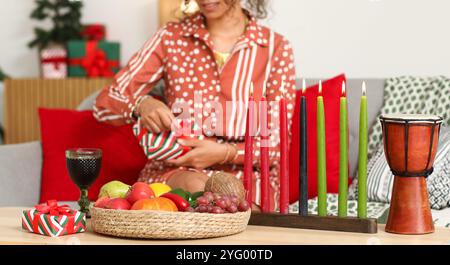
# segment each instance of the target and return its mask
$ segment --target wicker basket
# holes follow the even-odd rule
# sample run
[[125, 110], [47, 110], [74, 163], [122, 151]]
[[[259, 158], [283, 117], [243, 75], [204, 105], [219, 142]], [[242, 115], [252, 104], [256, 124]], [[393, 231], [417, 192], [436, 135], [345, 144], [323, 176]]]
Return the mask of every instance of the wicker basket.
[[95, 232], [119, 237], [134, 238], [157, 239], [197, 239], [219, 237], [226, 236], [239, 233], [245, 230], [250, 218], [251, 211], [244, 212], [240, 212], [233, 214], [218, 214], [198, 213], [178, 212], [156, 211], [114, 210], [91, 207], [91, 218], [92, 227]]

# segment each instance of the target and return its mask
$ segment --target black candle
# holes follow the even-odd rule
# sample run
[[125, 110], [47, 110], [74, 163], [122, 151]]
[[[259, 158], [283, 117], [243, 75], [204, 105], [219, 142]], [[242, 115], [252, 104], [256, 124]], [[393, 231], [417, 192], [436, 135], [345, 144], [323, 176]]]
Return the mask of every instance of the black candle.
[[302, 95], [300, 101], [300, 142], [299, 140], [300, 146], [299, 151], [300, 161], [300, 165], [299, 169], [300, 173], [299, 188], [300, 193], [299, 196], [299, 214], [303, 216], [308, 216], [308, 197], [307, 162], [307, 129], [306, 106], [306, 99], [305, 95], [306, 87], [306, 83], [304, 79], [303, 81]]

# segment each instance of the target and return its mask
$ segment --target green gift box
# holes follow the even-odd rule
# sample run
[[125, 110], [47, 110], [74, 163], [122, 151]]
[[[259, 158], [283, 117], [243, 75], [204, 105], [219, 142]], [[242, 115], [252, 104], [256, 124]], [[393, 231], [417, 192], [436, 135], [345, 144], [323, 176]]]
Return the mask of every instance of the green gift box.
[[71, 40], [67, 43], [68, 59], [68, 73], [69, 77], [113, 77], [120, 69], [120, 44], [116, 42], [102, 41]]

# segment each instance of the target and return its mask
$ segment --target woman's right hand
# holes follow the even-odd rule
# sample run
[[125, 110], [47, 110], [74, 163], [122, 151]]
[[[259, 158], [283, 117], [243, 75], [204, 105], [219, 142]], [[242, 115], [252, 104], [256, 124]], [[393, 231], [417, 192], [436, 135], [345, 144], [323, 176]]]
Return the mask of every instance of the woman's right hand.
[[[142, 126], [152, 133], [159, 133], [172, 130], [172, 123], [175, 119], [174, 115], [168, 107], [161, 101], [149, 96], [144, 99], [140, 102], [136, 112], [140, 118]], [[176, 123], [173, 124], [176, 126]]]

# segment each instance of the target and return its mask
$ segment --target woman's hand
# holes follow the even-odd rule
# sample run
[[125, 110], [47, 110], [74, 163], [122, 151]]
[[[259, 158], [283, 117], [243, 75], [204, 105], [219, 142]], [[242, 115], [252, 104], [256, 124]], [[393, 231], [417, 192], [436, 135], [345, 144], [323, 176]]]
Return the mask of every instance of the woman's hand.
[[167, 161], [168, 163], [176, 166], [180, 166], [191, 167], [197, 169], [203, 169], [224, 162], [229, 162], [224, 160], [233, 158], [235, 155], [237, 150], [232, 147], [209, 140], [188, 139], [179, 139], [178, 141], [181, 145], [186, 146], [194, 148], [193, 149], [181, 157], [176, 159]]
[[158, 133], [172, 130], [172, 123], [177, 126], [176, 122], [173, 122], [175, 118], [173, 114], [169, 108], [162, 102], [150, 96], [142, 100], [139, 104], [136, 112], [141, 119], [142, 126], [152, 133]]

